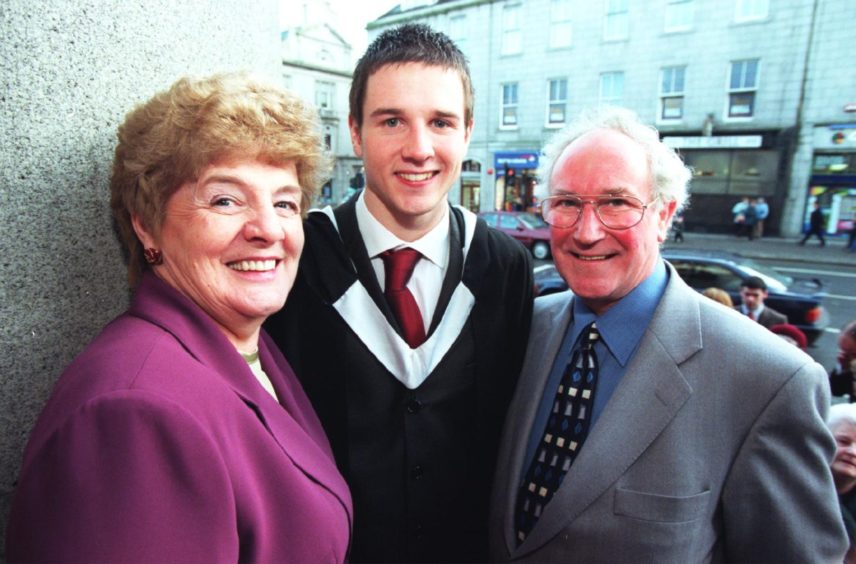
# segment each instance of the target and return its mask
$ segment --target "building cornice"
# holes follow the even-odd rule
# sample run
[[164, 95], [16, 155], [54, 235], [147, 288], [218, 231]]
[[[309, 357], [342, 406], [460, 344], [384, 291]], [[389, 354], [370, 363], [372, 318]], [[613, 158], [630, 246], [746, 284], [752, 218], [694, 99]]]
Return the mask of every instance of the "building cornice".
[[348, 71], [337, 70], [309, 63], [299, 61], [283, 60], [282, 63], [283, 66], [289, 66], [338, 76], [343, 78], [352, 79], [352, 73]]
[[445, 2], [424, 6], [414, 8], [401, 12], [386, 14], [375, 20], [368, 23], [366, 27], [368, 31], [389, 26], [389, 25], [405, 23], [414, 19], [419, 19], [426, 16], [441, 15], [461, 9], [484, 4], [491, 4], [499, 0], [454, 0], [449, 2]]

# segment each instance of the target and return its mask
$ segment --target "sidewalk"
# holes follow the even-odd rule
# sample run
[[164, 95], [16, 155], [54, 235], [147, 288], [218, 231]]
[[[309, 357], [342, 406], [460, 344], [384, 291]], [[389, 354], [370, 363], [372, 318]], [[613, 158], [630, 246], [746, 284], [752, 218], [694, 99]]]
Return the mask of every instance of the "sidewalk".
[[676, 243], [670, 239], [664, 244], [664, 248], [693, 248], [733, 252], [752, 258], [816, 263], [837, 266], [847, 266], [856, 267], [856, 252], [845, 251], [846, 238], [838, 237], [826, 237], [826, 246], [822, 247], [814, 236], [803, 247], [798, 244], [800, 238], [767, 237], [750, 241], [746, 238], [738, 238], [732, 235], [684, 232], [684, 243]]

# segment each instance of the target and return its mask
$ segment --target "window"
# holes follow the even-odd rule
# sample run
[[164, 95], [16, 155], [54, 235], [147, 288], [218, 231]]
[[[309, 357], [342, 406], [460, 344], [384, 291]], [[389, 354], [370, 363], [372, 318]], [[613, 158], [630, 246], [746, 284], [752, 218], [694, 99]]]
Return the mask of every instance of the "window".
[[612, 104], [620, 104], [623, 98], [624, 72], [609, 72], [600, 74], [600, 92], [599, 97], [601, 103]]
[[607, 0], [607, 4], [604, 29], [604, 40], [617, 40], [626, 39], [629, 34], [629, 21], [628, 0]]
[[754, 114], [755, 98], [758, 82], [759, 59], [732, 61], [730, 75], [729, 88], [728, 117], [733, 118], [751, 118]]
[[660, 120], [675, 120], [683, 118], [683, 111], [685, 72], [686, 66], [675, 66], [673, 67], [666, 67], [661, 70], [661, 88], [660, 95], [661, 99]]
[[518, 222], [516, 217], [512, 215], [501, 215], [499, 218], [499, 227], [505, 229], [516, 230], [519, 226]]
[[664, 31], [669, 32], [691, 30], [693, 23], [694, 0], [667, 0], [665, 14]]
[[697, 263], [690, 261], [685, 261], [678, 259], [670, 259], [669, 262], [673, 265], [680, 276], [687, 284], [694, 288], [698, 288], [717, 287], [729, 292], [738, 292], [742, 280], [738, 274], [724, 267], [718, 265]]
[[514, 5], [506, 5], [503, 10], [502, 29], [502, 38], [501, 55], [517, 54], [521, 52], [522, 46], [522, 33], [520, 25], [520, 18], [521, 6], [518, 4]]
[[481, 172], [481, 164], [479, 161], [472, 159], [468, 159], [463, 162], [462, 167], [462, 172], [472, 172], [477, 173]]
[[518, 123], [517, 109], [518, 107], [518, 83], [502, 84], [501, 124], [501, 127], [516, 127]]
[[848, 175], [852, 175], [856, 174], [856, 154], [845, 154], [816, 154], [814, 158], [812, 170], [816, 174], [840, 175], [844, 174]]
[[550, 5], [550, 31], [549, 44], [550, 48], [562, 48], [571, 46], [572, 40], [572, 32], [571, 7], [570, 0], [551, 0]]
[[740, 22], [755, 21], [767, 19], [769, 10], [769, 0], [737, 0], [736, 4], [735, 21]]
[[548, 126], [557, 126], [565, 123], [566, 119], [567, 103], [567, 79], [555, 79], [548, 82], [547, 118], [546, 122]]
[[335, 89], [335, 83], [324, 81], [316, 81], [315, 86], [315, 104], [318, 109], [326, 109], [330, 110], [333, 108]]
[[450, 18], [449, 27], [449, 36], [455, 43], [462, 52], [466, 51], [467, 38], [466, 19], [466, 15], [457, 15]]

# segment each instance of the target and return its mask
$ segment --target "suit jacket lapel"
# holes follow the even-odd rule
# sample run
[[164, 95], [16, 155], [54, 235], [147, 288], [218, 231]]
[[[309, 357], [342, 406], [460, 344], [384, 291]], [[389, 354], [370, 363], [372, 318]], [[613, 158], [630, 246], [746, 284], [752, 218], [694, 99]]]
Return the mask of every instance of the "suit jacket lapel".
[[[679, 365], [702, 347], [697, 294], [683, 283], [670, 266], [670, 279], [662, 299], [624, 376], [558, 491], [545, 510], [532, 532], [514, 556], [520, 556], [534, 550], [548, 542], [575, 519], [593, 502], [610, 488], [651, 444], [675, 416], [692, 394], [692, 389], [681, 373]], [[517, 443], [515, 452], [526, 447]]]

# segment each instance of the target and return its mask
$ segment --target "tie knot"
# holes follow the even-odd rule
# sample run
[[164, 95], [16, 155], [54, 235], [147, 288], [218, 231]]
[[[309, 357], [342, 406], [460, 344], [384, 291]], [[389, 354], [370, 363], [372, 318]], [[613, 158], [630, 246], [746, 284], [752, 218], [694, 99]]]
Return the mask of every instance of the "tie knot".
[[581, 341], [581, 347], [588, 349], [592, 348], [594, 344], [600, 337], [595, 321], [591, 323], [582, 330]]
[[397, 250], [390, 250], [383, 252], [380, 256], [384, 264], [385, 272], [385, 281], [386, 291], [394, 291], [403, 290], [412, 274], [416, 264], [422, 256], [419, 252], [411, 248], [402, 248]]

